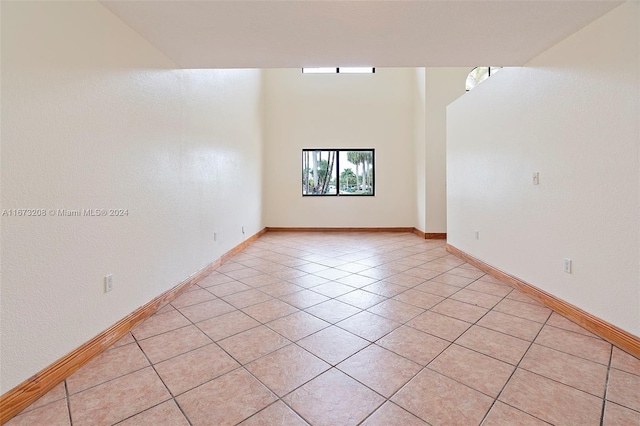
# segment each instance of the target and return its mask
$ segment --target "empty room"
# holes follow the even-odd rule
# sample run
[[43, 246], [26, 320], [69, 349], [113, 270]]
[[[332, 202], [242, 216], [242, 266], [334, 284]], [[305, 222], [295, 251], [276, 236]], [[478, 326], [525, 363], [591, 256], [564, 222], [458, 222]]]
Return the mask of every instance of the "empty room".
[[0, 425], [277, 425], [640, 425], [640, 3], [634, 0], [414, 1], [217, 1], [155, 0], [0, 1], [0, 225]]

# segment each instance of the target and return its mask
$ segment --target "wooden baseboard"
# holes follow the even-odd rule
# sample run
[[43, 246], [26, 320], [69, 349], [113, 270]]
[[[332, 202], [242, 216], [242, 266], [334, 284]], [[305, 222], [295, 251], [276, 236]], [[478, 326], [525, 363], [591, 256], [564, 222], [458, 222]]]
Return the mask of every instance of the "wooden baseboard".
[[518, 278], [504, 272], [462, 251], [447, 243], [446, 250], [459, 257], [497, 279], [519, 290], [586, 329], [622, 349], [635, 356], [640, 358], [640, 338], [577, 307]]
[[445, 233], [426, 233], [414, 227], [413, 232], [420, 237], [426, 239], [445, 239], [446, 241], [447, 234]]
[[409, 233], [413, 232], [415, 228], [409, 227], [370, 227], [372, 228], [364, 227], [346, 227], [342, 228], [338, 227], [266, 227], [267, 232], [388, 232]]
[[239, 252], [266, 232], [266, 228], [250, 237], [216, 260], [189, 277], [178, 285], [156, 297], [89, 341], [17, 386], [0, 397], [0, 424], [3, 424], [53, 388], [95, 357], [107, 349], [128, 332], [210, 273], [231, 257]]

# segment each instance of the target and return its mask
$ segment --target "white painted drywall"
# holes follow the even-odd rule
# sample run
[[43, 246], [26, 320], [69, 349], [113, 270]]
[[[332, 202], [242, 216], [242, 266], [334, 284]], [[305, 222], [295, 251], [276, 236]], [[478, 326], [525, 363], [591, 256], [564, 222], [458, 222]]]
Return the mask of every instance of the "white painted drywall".
[[[416, 182], [416, 221], [414, 227], [422, 232], [426, 232], [426, 171], [425, 167], [426, 157], [426, 136], [425, 132], [426, 128], [425, 97], [425, 83], [426, 69], [423, 67], [419, 68], [415, 68], [414, 101], [414, 162]], [[446, 120], [442, 125], [446, 127]]]
[[[640, 335], [640, 65], [639, 2], [628, 2], [538, 56], [523, 68], [504, 69], [449, 106], [447, 119], [448, 235], [450, 244], [500, 269], [518, 277], [636, 335]], [[573, 259], [573, 274], [563, 273], [563, 258]], [[540, 185], [532, 185], [532, 172], [540, 172]], [[475, 239], [473, 230], [480, 230], [480, 240]]]
[[[129, 209], [125, 217], [2, 217], [1, 347], [0, 394], [7, 391], [198, 270], [242, 241], [241, 226], [245, 226], [246, 238], [261, 229], [261, 76], [258, 70], [173, 70], [175, 65], [97, 2], [2, 2], [2, 209]], [[111, 293], [103, 294], [103, 276], [113, 273], [116, 286]], [[218, 242], [213, 241], [213, 231], [218, 231]]]
[[[414, 114], [413, 110], [415, 69], [381, 69], [370, 75], [353, 75], [341, 74], [319, 75], [302, 74], [300, 69], [264, 70], [265, 104], [264, 194], [265, 225], [272, 227], [414, 227], [415, 221]], [[375, 197], [301, 197], [301, 152], [302, 148], [375, 148]]]
[[424, 106], [425, 126], [425, 139], [426, 147], [424, 156], [425, 184], [425, 226], [424, 231], [428, 233], [447, 233], [446, 211], [446, 109], [449, 104], [465, 93], [465, 81], [470, 69], [465, 67], [426, 67]]

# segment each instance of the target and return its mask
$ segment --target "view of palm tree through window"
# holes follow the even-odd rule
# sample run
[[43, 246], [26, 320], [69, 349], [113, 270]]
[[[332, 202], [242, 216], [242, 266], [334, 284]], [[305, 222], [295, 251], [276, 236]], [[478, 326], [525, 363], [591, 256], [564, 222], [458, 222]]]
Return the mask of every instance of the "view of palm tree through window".
[[375, 176], [374, 169], [375, 157], [373, 149], [366, 150], [318, 149], [303, 149], [302, 154], [302, 192], [303, 196], [326, 195], [374, 195], [374, 186]]

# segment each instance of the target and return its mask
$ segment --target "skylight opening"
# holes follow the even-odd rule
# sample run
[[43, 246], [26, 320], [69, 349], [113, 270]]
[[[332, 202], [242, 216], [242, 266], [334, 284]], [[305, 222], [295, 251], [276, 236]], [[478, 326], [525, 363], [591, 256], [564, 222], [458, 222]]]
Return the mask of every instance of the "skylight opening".
[[335, 67], [303, 67], [301, 71], [305, 74], [328, 74], [337, 73], [337, 68]]

